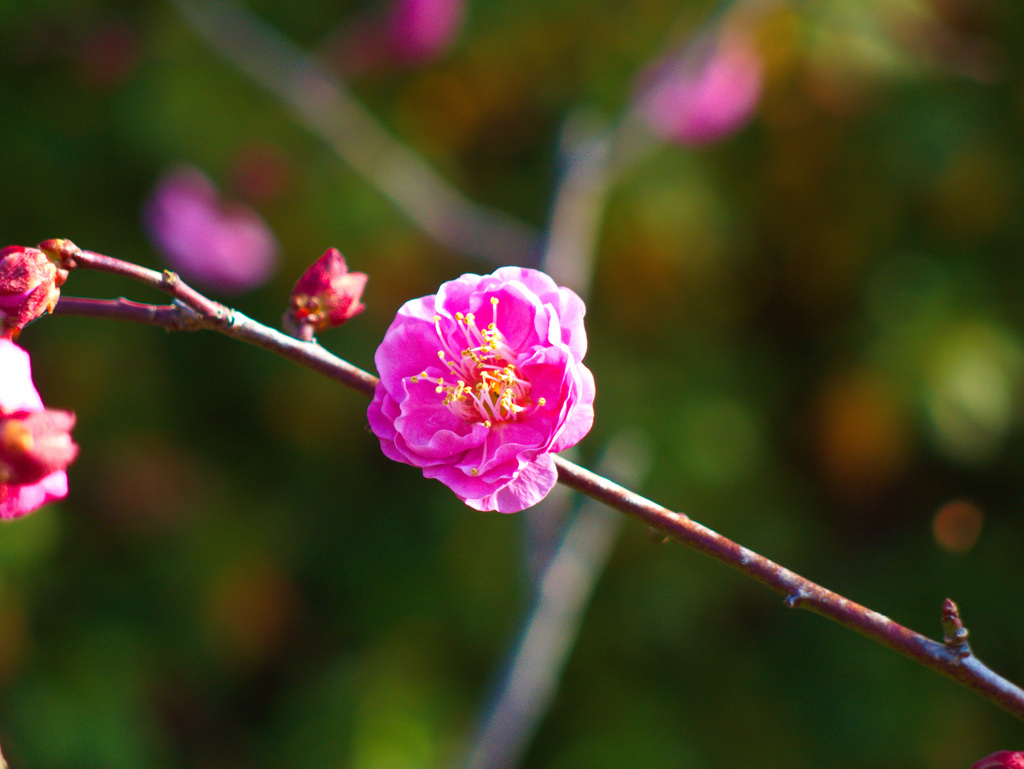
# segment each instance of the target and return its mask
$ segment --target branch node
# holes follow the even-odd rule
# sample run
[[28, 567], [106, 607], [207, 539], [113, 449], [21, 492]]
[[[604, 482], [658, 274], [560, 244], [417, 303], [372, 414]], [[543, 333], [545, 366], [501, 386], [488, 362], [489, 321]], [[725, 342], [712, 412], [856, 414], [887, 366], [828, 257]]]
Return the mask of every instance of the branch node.
[[179, 275], [175, 272], [165, 269], [162, 273], [162, 282], [167, 289], [173, 289], [180, 281]]
[[798, 608], [804, 597], [799, 593], [789, 593], [784, 600], [784, 603], [786, 607], [791, 609]]
[[963, 658], [971, 656], [972, 652], [968, 640], [969, 634], [960, 617], [958, 607], [952, 600], [947, 598], [943, 604], [942, 615], [943, 641], [946, 647], [958, 657]]
[[71, 241], [67, 239], [58, 238], [56, 239], [48, 239], [38, 244], [38, 248], [48, 255], [61, 269], [70, 270], [77, 266], [76, 258], [82, 254], [82, 250]]
[[[203, 325], [203, 316], [197, 311], [186, 303], [178, 299], [174, 299], [173, 304], [177, 312], [177, 325], [183, 330], [194, 331], [200, 329]], [[176, 278], [177, 277], [174, 273], [170, 273]], [[169, 273], [165, 271], [165, 276]]]

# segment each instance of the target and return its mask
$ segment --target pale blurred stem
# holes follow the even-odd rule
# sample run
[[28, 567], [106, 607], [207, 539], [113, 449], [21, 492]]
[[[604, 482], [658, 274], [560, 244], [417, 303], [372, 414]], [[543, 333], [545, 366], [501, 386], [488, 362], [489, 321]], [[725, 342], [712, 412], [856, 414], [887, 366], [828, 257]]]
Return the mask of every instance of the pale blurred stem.
[[589, 294], [594, 258], [609, 198], [616, 184], [641, 162], [663, 145], [650, 133], [642, 117], [632, 107], [611, 127], [602, 125], [599, 119], [581, 110], [569, 116], [563, 129], [561, 158], [564, 170], [553, 200], [548, 233], [541, 261], [545, 271], [561, 285], [569, 286], [582, 296]]
[[[692, 548], [728, 565], [784, 596], [787, 607], [809, 609], [904, 655], [917, 662], [956, 681], [1024, 721], [1024, 690], [985, 667], [971, 652], [956, 606], [947, 600], [940, 617], [947, 642], [937, 642], [822, 587], [690, 519], [685, 515], [668, 509], [563, 458], [555, 456], [560, 481], [567, 486], [632, 517]], [[176, 297], [177, 302], [168, 306], [147, 306], [125, 300], [96, 300], [62, 297], [55, 310], [56, 314], [112, 318], [155, 325], [170, 330], [209, 329], [263, 348], [312, 369], [371, 397], [378, 379], [325, 350], [316, 342], [301, 342], [198, 294], [171, 273], [160, 273], [87, 251], [74, 259], [74, 265], [121, 274]]]
[[[563, 670], [579, 632], [590, 597], [614, 547], [624, 522], [623, 518], [594, 499], [586, 499], [564, 529], [562, 539], [536, 581], [532, 605], [521, 628], [513, 651], [503, 667], [461, 769], [510, 769], [519, 765], [556, 693]], [[608, 445], [598, 467], [632, 484], [646, 476], [649, 466], [647, 446], [640, 434], [625, 432], [616, 436]], [[567, 507], [579, 498], [565, 490], [564, 494], [552, 494], [540, 505], [526, 512], [531, 513], [557, 496], [556, 507]]]
[[[533, 599], [509, 659], [505, 662], [480, 717], [478, 729], [469, 744], [463, 769], [509, 769], [519, 765], [554, 697], [563, 670], [581, 627], [587, 604], [622, 528], [622, 518], [589, 498], [566, 523], [556, 544], [550, 539], [570, 508], [577, 506], [577, 494], [552, 494], [524, 514]], [[560, 136], [560, 166], [564, 169], [556, 188], [545, 246], [538, 267], [552, 276], [558, 284], [572, 287], [585, 301], [590, 293], [599, 233], [613, 179], [609, 171], [611, 137], [603, 122], [588, 111], [576, 110], [566, 120]], [[633, 485], [646, 469], [637, 440], [619, 436], [606, 450], [602, 466], [617, 465], [622, 480]]]
[[343, 82], [326, 70], [314, 57], [234, 0], [170, 0], [176, 9], [219, 55], [262, 88], [276, 96], [291, 110], [298, 122], [329, 145], [335, 153], [409, 217], [427, 235], [445, 247], [464, 254], [483, 257], [499, 264], [533, 264], [540, 246], [535, 229], [509, 215], [472, 202], [432, 168], [424, 158], [399, 141], [352, 95]]

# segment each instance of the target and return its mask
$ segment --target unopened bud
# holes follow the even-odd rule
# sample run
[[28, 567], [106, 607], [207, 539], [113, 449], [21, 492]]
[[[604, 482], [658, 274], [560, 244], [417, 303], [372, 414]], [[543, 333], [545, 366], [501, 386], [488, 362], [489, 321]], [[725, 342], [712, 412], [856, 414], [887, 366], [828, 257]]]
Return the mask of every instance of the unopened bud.
[[0, 250], [0, 337], [15, 339], [26, 325], [37, 318], [52, 311], [56, 305], [60, 294], [59, 287], [65, 282], [68, 272], [54, 263], [50, 255], [40, 249], [18, 246], [10, 246]]
[[303, 275], [296, 283], [291, 295], [290, 307], [283, 320], [287, 330], [295, 336], [308, 341], [313, 338], [315, 332], [338, 326], [365, 309], [360, 300], [368, 276], [363, 273], [349, 272], [343, 256], [337, 249], [331, 248], [322, 255]]

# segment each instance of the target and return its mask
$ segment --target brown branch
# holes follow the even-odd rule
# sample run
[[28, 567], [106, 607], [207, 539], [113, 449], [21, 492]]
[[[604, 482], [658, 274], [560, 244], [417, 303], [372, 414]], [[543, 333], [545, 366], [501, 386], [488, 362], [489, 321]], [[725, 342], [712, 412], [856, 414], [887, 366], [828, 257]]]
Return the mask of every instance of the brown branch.
[[54, 310], [54, 314], [123, 320], [161, 327], [171, 331], [213, 330], [235, 339], [249, 343], [275, 353], [326, 376], [372, 398], [377, 378], [329, 352], [317, 343], [299, 340], [252, 320], [238, 311], [223, 308], [224, 312], [216, 317], [205, 316], [181, 302], [170, 305], [152, 305], [136, 303], [123, 298], [104, 300], [62, 296]]
[[[911, 630], [878, 613], [829, 590], [732, 541], [682, 514], [667, 509], [560, 457], [555, 457], [561, 483], [638, 519], [689, 547], [730, 566], [784, 596], [786, 607], [808, 609], [862, 634], [958, 682], [1024, 720], [1024, 690], [994, 673], [977, 659], [963, 641], [966, 635], [954, 604], [947, 599], [943, 613], [943, 628], [954, 626], [954, 641], [945, 643], [937, 642]], [[955, 629], [957, 622], [963, 632], [959, 635]]]
[[[640, 521], [690, 547], [728, 565], [784, 596], [787, 607], [808, 609], [860, 633], [956, 681], [1024, 720], [1024, 690], [985, 667], [972, 653], [955, 604], [947, 600], [941, 617], [946, 642], [937, 642], [817, 584], [748, 549], [681, 514], [668, 509], [563, 458], [555, 457], [560, 482]], [[178, 298], [176, 304], [165, 306], [142, 305], [123, 299], [105, 301], [62, 297], [54, 312], [61, 314], [116, 318], [161, 326], [169, 330], [209, 329], [272, 351], [372, 397], [378, 378], [331, 354], [315, 342], [299, 341], [199, 295], [180, 281], [109, 257], [83, 252], [86, 258], [75, 266], [108, 270], [147, 283]]]
[[230, 312], [227, 307], [207, 298], [186, 284], [176, 273], [167, 270], [160, 272], [146, 268], [118, 259], [93, 252], [80, 250], [68, 241], [64, 241], [66, 254], [62, 266], [71, 269], [89, 269], [117, 274], [140, 282], [172, 296], [192, 308], [198, 313], [212, 320], [223, 320]]
[[[122, 298], [107, 300], [61, 296], [52, 314], [97, 318], [115, 319], [163, 327], [169, 330], [185, 330], [189, 327], [185, 318], [186, 308], [180, 305], [156, 305], [139, 303]], [[188, 311], [193, 319], [202, 317], [190, 310]]]

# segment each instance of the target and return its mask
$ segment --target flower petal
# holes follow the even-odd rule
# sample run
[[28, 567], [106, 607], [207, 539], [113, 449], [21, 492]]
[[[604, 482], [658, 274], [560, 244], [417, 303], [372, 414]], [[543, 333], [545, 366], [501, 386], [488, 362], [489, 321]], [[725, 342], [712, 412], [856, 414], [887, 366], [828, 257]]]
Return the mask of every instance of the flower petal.
[[503, 513], [512, 513], [519, 512], [538, 503], [551, 491], [557, 481], [557, 472], [551, 454], [543, 454], [519, 472], [513, 481], [501, 487], [488, 496], [476, 499], [463, 499], [465, 503], [472, 508], [483, 511], [492, 510]]
[[0, 337], [0, 372], [3, 372], [3, 380], [0, 389], [0, 412], [11, 413], [22, 411], [38, 411], [44, 408], [43, 403], [32, 382], [29, 354], [11, 340]]
[[64, 498], [68, 492], [68, 481], [66, 472], [58, 471], [51, 474], [34, 484], [12, 486], [8, 485], [0, 485], [0, 519], [8, 520], [20, 517], [50, 502]]

